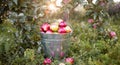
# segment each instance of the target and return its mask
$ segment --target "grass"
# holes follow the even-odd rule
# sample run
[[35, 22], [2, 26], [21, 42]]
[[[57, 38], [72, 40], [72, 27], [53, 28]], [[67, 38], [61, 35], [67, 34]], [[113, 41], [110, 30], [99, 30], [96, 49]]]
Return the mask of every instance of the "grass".
[[[119, 20], [114, 20], [107, 22], [110, 24], [104, 27], [107, 29], [110, 29], [116, 32], [117, 34], [118, 39], [117, 43], [113, 43], [110, 39], [103, 38], [103, 36], [101, 36], [99, 40], [98, 36], [99, 37], [98, 33], [95, 29], [91, 28], [89, 23], [88, 23], [86, 18], [85, 20], [79, 19], [70, 19], [69, 22], [71, 25], [73, 29], [73, 32], [70, 39], [72, 40], [70, 42], [71, 44], [68, 51], [69, 51], [67, 57], [73, 57], [75, 62], [74, 61], [74, 65], [119, 65], [120, 63], [120, 43], [120, 38], [119, 40], [120, 34], [120, 26]], [[19, 47], [19, 45], [15, 44], [14, 41], [14, 35], [11, 33], [13, 33], [17, 30], [9, 23], [7, 22], [3, 24], [0, 24], [1, 29], [0, 32], [0, 53], [3, 55], [0, 55], [0, 62], [2, 65], [7, 64], [15, 65], [22, 64], [29, 64], [27, 65], [34, 64], [32, 65], [40, 64], [42, 63], [44, 59], [43, 57], [43, 53], [37, 53], [35, 52], [35, 57], [31, 63], [30, 59], [29, 61], [25, 61], [28, 59], [24, 59], [23, 55], [20, 56], [16, 54], [14, 54], [15, 50], [16, 49], [17, 49], [16, 52], [19, 50], [20, 51], [22, 51], [15, 47]], [[52, 65], [55, 65], [60, 63], [63, 61], [53, 60]], [[36, 47], [37, 48], [33, 50], [37, 51], [35, 50], [39, 47]], [[27, 53], [29, 53], [28, 51]], [[4, 59], [4, 63], [3, 61]], [[23, 62], [24, 60], [25, 62]], [[8, 63], [5, 63], [6, 62]]]

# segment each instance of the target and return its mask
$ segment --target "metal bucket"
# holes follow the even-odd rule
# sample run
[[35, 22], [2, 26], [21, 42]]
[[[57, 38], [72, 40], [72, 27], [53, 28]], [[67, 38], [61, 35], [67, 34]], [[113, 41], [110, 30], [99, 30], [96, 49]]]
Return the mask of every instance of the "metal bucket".
[[69, 41], [70, 37], [71, 34], [70, 33], [62, 34], [51, 34], [41, 33], [41, 39], [42, 37], [41, 43], [42, 43], [45, 54], [46, 55], [49, 57], [58, 58], [58, 59], [61, 58], [65, 57], [70, 44], [70, 39]]

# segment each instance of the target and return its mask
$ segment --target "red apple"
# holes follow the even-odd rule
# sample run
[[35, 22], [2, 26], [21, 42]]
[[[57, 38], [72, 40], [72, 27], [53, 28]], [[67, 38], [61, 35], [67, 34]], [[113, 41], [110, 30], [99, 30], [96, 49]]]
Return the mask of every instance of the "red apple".
[[66, 33], [66, 31], [64, 27], [60, 27], [62, 28], [59, 28], [58, 33]]
[[88, 23], [93, 23], [94, 21], [94, 19], [88, 19]]
[[65, 61], [70, 64], [73, 64], [74, 63], [74, 59], [72, 58], [66, 58]]
[[65, 29], [67, 33], [72, 32], [72, 29], [68, 26], [66, 26]]
[[97, 29], [97, 24], [93, 24], [93, 28], [96, 29]]
[[63, 21], [59, 23], [59, 27], [66, 27], [67, 25], [68, 24], [64, 21]]
[[116, 36], [116, 33], [114, 31], [110, 31], [112, 32], [109, 32], [110, 37], [112, 38]]
[[46, 58], [43, 63], [45, 65], [51, 65], [52, 61], [50, 60], [52, 59]]
[[40, 31], [41, 33], [45, 33], [41, 27], [40, 26]]
[[63, 58], [64, 56], [64, 52], [61, 51], [60, 53], [60, 57]]
[[42, 24], [42, 26], [40, 28], [41, 32], [45, 32], [50, 29], [50, 24], [46, 23]]
[[54, 33], [50, 30], [47, 30], [46, 32], [47, 34], [51, 34]]
[[54, 32], [57, 32], [59, 28], [59, 27], [60, 26], [54, 24], [50, 25], [50, 29]]

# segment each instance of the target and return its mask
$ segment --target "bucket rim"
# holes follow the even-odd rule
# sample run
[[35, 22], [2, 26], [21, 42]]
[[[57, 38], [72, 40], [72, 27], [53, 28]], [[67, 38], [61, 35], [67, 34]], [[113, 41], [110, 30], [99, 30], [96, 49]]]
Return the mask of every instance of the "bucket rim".
[[40, 32], [41, 35], [71, 35], [72, 33], [73, 32], [67, 33], [48, 33]]

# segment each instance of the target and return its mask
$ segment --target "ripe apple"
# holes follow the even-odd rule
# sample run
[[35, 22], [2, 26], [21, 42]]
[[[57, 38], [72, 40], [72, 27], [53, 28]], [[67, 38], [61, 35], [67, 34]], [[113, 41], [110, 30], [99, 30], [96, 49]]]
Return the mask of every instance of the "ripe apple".
[[93, 23], [94, 21], [94, 19], [88, 19], [89, 24], [90, 23]]
[[68, 24], [64, 21], [63, 21], [59, 23], [59, 27], [66, 27], [67, 25]]
[[50, 24], [46, 23], [42, 24], [42, 26], [40, 28], [41, 32], [45, 32], [50, 29]]
[[60, 27], [62, 28], [59, 28], [58, 33], [66, 33], [66, 31], [64, 27]]
[[43, 63], [45, 65], [50, 65], [52, 63], [51, 59], [47, 58], [46, 58]]
[[74, 63], [74, 59], [72, 58], [66, 58], [65, 61], [70, 64], [73, 64]]
[[64, 56], [64, 52], [61, 51], [60, 53], [60, 57], [63, 58]]
[[109, 32], [110, 37], [112, 38], [116, 36], [116, 33], [114, 31], [110, 31], [112, 32]]
[[57, 32], [59, 28], [59, 27], [60, 26], [54, 24], [50, 25], [50, 29], [54, 32]]
[[66, 26], [65, 29], [67, 33], [72, 32], [72, 28], [71, 30], [70, 26]]
[[47, 34], [51, 34], [54, 33], [50, 30], [47, 30], [46, 32]]
[[93, 24], [92, 28], [93, 27], [95, 29], [97, 29], [97, 24]]

